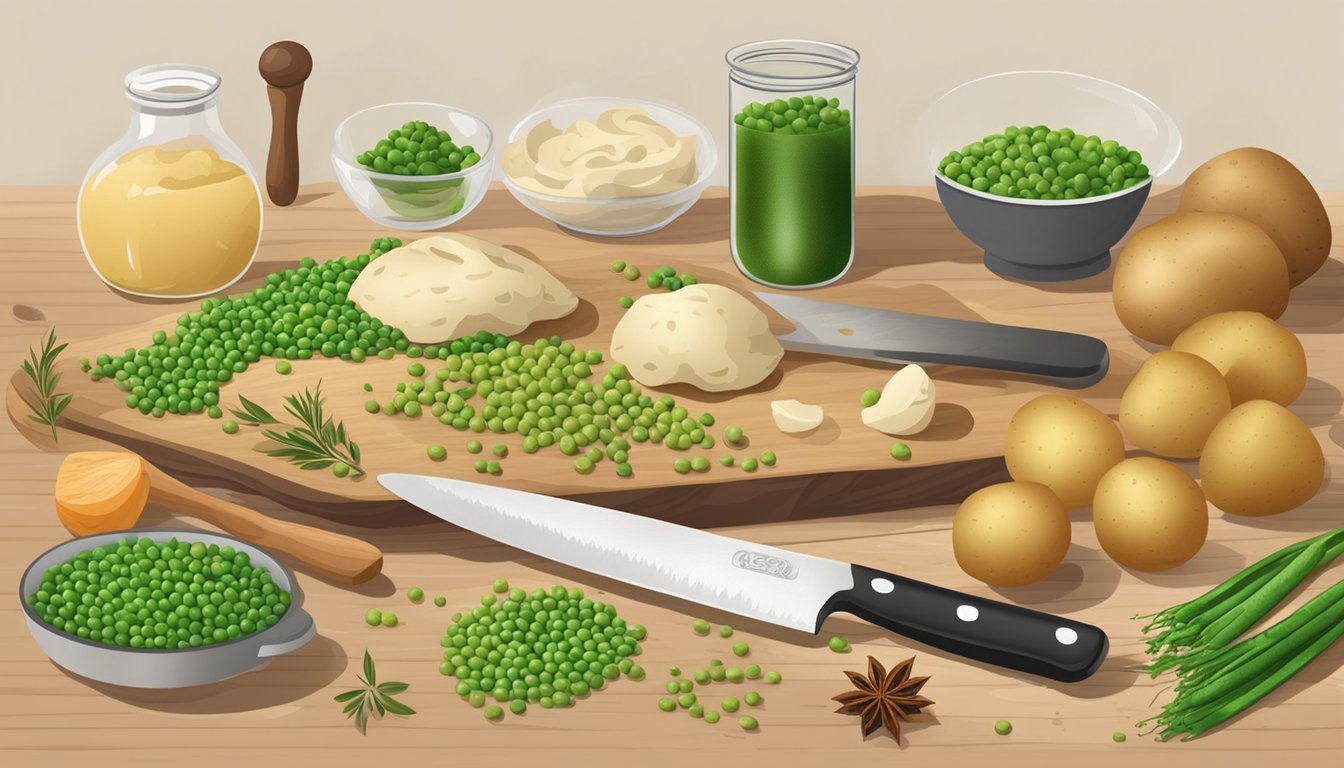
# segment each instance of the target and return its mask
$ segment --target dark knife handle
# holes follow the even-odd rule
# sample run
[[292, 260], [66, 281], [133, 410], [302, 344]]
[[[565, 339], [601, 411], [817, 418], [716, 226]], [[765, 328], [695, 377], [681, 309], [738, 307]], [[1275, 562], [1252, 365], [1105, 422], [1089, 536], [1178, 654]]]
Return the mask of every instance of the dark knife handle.
[[874, 350], [874, 357], [902, 362], [956, 365], [1011, 372], [1048, 378], [1065, 387], [1082, 388], [1095, 384], [1106, 375], [1109, 365], [1109, 350], [1102, 340], [1083, 335], [1047, 330], [938, 319], [943, 322], [931, 323], [927, 335], [901, 349]]
[[1095, 672], [1106, 657], [1109, 639], [1100, 628], [1054, 615], [960, 593], [863, 566], [852, 565], [854, 588], [835, 594], [822, 610], [818, 623], [832, 612], [844, 611], [903, 636], [970, 659], [1065, 682], [1081, 681]]

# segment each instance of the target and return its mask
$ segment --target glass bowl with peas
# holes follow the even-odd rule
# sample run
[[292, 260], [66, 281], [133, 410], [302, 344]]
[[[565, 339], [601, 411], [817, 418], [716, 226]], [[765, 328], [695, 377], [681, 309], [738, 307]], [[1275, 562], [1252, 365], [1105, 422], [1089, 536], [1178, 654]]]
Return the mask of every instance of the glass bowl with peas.
[[[688, 114], [669, 106], [637, 99], [609, 97], [584, 97], [557, 102], [523, 117], [509, 134], [501, 163], [503, 184], [525, 207], [568, 230], [586, 235], [621, 237], [646, 234], [664, 228], [691, 207], [707, 187], [717, 163], [717, 148], [707, 127]], [[650, 132], [672, 138], [694, 148], [688, 163], [682, 154], [656, 144], [638, 145], [627, 136], [615, 136], [609, 145], [591, 141], [573, 167], [564, 171], [564, 178], [551, 178], [546, 186], [513, 178], [510, 172], [520, 172], [521, 149], [529, 139], [537, 141], [553, 128], [556, 132], [577, 131], [580, 124], [597, 126], [592, 131], [607, 129], [602, 115], [614, 110], [641, 112], [636, 122], [653, 121]], [[676, 188], [656, 193], [644, 193], [640, 187], [657, 189]], [[555, 185], [556, 193], [541, 192], [539, 187]], [[591, 194], [578, 194], [578, 189], [591, 190]], [[604, 184], [592, 180], [610, 177]]]
[[20, 601], [27, 626], [35, 641], [55, 664], [82, 677], [106, 683], [137, 688], [178, 688], [212, 683], [240, 675], [307, 644], [315, 635], [314, 620], [300, 605], [302, 597], [291, 572], [264, 551], [232, 537], [193, 530], [139, 529], [98, 534], [66, 541], [39, 556], [21, 576]]
[[985, 266], [1002, 276], [1031, 281], [1078, 280], [1105, 271], [1110, 265], [1110, 250], [1133, 226], [1157, 178], [1173, 165], [1181, 149], [1181, 136], [1171, 117], [1146, 97], [1114, 83], [1079, 74], [1049, 71], [1025, 71], [995, 74], [959, 85], [940, 97], [916, 124], [917, 139], [926, 147], [939, 198], [956, 227], [984, 251]]
[[425, 102], [402, 102], [371, 107], [351, 115], [336, 128], [331, 159], [341, 187], [361, 212], [380, 224], [404, 230], [429, 230], [447, 226], [465, 217], [482, 199], [492, 178], [496, 155], [493, 133], [482, 117], [450, 106]]

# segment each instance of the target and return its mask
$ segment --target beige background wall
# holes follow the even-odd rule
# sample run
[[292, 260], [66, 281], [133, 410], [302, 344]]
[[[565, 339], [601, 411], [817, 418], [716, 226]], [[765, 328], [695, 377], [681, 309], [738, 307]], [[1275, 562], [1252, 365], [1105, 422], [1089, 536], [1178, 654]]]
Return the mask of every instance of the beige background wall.
[[593, 94], [632, 95], [679, 105], [716, 129], [720, 148], [726, 148], [726, 49], [740, 42], [771, 37], [810, 37], [849, 44], [862, 53], [859, 82], [859, 179], [861, 183], [921, 183], [927, 149], [911, 142], [911, 122], [939, 94], [964, 80], [1001, 70], [1039, 68], [1083, 71], [1142, 92], [1172, 113], [1185, 138], [1185, 150], [1167, 180], [1177, 181], [1201, 160], [1228, 148], [1255, 143], [1286, 155], [1323, 188], [1344, 189], [1344, 67], [1340, 67], [1344, 4], [1338, 0], [1071, 0], [1066, 3], [1018, 3], [963, 0], [764, 0], [546, 0], [412, 3], [406, 5], [366, 0], [122, 0], [118, 2], [5, 0], [0, 19], [7, 43], [0, 47], [0, 183], [77, 184], [92, 159], [125, 130], [128, 112], [122, 92], [123, 74], [146, 63], [183, 61], [212, 67], [224, 75], [221, 109], [224, 125], [259, 170], [264, 166], [270, 117], [256, 58], [268, 43], [285, 37], [305, 43], [316, 58], [301, 117], [304, 181], [330, 180], [331, 131], [343, 117], [367, 105], [396, 100], [435, 100], [479, 112], [503, 135], [524, 113], [558, 98]]

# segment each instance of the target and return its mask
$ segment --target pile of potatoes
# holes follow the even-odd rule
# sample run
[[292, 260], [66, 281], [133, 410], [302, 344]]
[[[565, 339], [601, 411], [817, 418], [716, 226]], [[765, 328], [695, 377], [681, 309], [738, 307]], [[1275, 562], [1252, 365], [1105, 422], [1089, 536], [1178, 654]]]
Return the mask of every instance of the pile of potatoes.
[[[1274, 321], [1287, 307], [1289, 289], [1316, 272], [1328, 254], [1331, 232], [1318, 196], [1297, 170], [1276, 154], [1245, 148], [1221, 155], [1192, 174], [1183, 191], [1179, 212], [1137, 233], [1117, 261], [1113, 298], [1122, 323], [1138, 337], [1172, 347], [1147, 358], [1121, 396], [1118, 425], [1097, 409], [1073, 397], [1047, 395], [1032, 400], [1016, 412], [1007, 430], [1005, 458], [1012, 481], [984, 488], [965, 499], [953, 523], [953, 548], [958, 564], [969, 575], [995, 586], [1020, 586], [1044, 579], [1062, 562], [1070, 542], [1069, 509], [1091, 506], [1098, 542], [1114, 561], [1139, 572], [1176, 568], [1196, 555], [1206, 541], [1209, 503], [1230, 515], [1267, 516], [1294, 509], [1316, 495], [1324, 479], [1324, 457], [1318, 441], [1305, 424], [1286, 408], [1304, 391], [1307, 375], [1305, 354], [1297, 336]], [[1198, 459], [1198, 483], [1186, 469], [1165, 459]], [[1153, 455], [1125, 459], [1125, 440]]]

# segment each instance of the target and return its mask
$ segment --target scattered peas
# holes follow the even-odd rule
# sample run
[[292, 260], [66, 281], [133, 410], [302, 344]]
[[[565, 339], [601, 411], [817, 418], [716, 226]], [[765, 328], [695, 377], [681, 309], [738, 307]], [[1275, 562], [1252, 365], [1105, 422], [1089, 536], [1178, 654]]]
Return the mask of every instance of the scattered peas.
[[749, 706], [758, 706], [763, 702], [763, 697], [758, 692], [750, 691], [743, 696], [743, 702]]
[[633, 468], [631, 464], [627, 462], [620, 462], [616, 464], [615, 470], [617, 475], [621, 477], [629, 477], [633, 475]]
[[678, 458], [673, 462], [673, 467], [676, 472], [680, 474], [686, 474], [691, 471], [692, 465], [689, 460], [682, 458]]
[[707, 685], [710, 681], [710, 677], [709, 670], [705, 669], [695, 670], [693, 674], [693, 678], [695, 682], [701, 685]]
[[619, 304], [622, 309], [629, 309], [633, 304], [633, 299], [628, 296], [621, 296], [619, 299]]
[[676, 680], [669, 680], [665, 685], [665, 689], [667, 693], [675, 695], [680, 693], [680, 682]]
[[701, 619], [696, 619], [691, 622], [691, 626], [694, 632], [699, 635], [707, 635], [711, 629], [709, 622]]
[[382, 626], [390, 628], [398, 626], [398, 617], [393, 613], [384, 611], [381, 616], [381, 622]]
[[745, 457], [740, 463], [741, 469], [746, 472], [751, 473], [756, 471], [758, 467], [758, 460], [752, 457]]
[[761, 454], [759, 461], [763, 466], [774, 466], [778, 460], [776, 454], [772, 451], [767, 450]]
[[1117, 731], [1112, 734], [1112, 740], [1116, 743], [1124, 743], [1127, 739], [1127, 735], [1121, 731]]
[[486, 696], [483, 691], [470, 691], [467, 698], [468, 702], [471, 707], [479, 709], [485, 706]]
[[688, 710], [688, 714], [693, 718], [702, 718], [704, 714], [704, 710], [703, 705], [699, 703], [694, 703]]
[[730, 425], [725, 428], [723, 435], [725, 441], [732, 445], [739, 445], [743, 438], [743, 431], [740, 426], [734, 425]]
[[418, 587], [411, 587], [407, 593], [408, 599], [413, 603], [419, 603], [423, 601], [424, 597], [424, 593], [423, 589], [417, 586]]
[[334, 476], [338, 478], [343, 478], [348, 476], [351, 471], [351, 467], [344, 462], [336, 461], [331, 466], [331, 471]]
[[504, 579], [497, 579], [492, 582], [492, 591], [496, 593], [503, 593], [511, 591], [508, 581]]
[[720, 637], [725, 638], [731, 637], [733, 635], [734, 631], [730, 625], [724, 624], [719, 627], [719, 633]]
[[733, 456], [729, 454], [725, 454], [720, 457], [719, 462], [722, 466], [727, 467], [732, 467], [736, 461]]
[[845, 638], [838, 636], [833, 636], [829, 639], [828, 644], [829, 648], [834, 652], [839, 653], [847, 652], [850, 648], [850, 644]]
[[512, 713], [516, 715], [520, 715], [525, 713], [527, 708], [527, 700], [519, 698], [510, 699], [509, 708]]
[[236, 434], [240, 429], [239, 424], [234, 420], [230, 419], [222, 422], [220, 427], [225, 434]]
[[715, 724], [719, 722], [720, 718], [720, 714], [714, 710], [708, 710], [703, 713], [703, 718], [706, 723]]
[[725, 696], [720, 704], [724, 712], [731, 713], [737, 712], [740, 706], [739, 700], [733, 696]]
[[743, 670], [737, 667], [728, 667], [725, 671], [725, 677], [729, 683], [741, 683], [745, 676]]
[[674, 666], [669, 669], [669, 675], [673, 677], [679, 677], [682, 673], [680, 667]]
[[586, 457], [581, 457], [575, 461], [574, 466], [575, 471], [580, 474], [583, 475], [591, 474], [595, 468], [594, 462], [590, 458]]
[[371, 609], [366, 612], [364, 619], [369, 626], [380, 626], [382, 619], [382, 612], [377, 609]]
[[426, 451], [428, 458], [434, 461], [442, 461], [446, 458], [447, 450], [442, 444], [430, 444], [426, 447]]
[[688, 709], [697, 702], [697, 696], [693, 693], [685, 693], [678, 697], [678, 705], [682, 708]]
[[879, 401], [881, 393], [875, 389], [867, 389], [862, 392], [860, 399], [861, 405], [866, 408], [871, 407]]
[[210, 419], [218, 419], [222, 417], [223, 413], [222, 409], [217, 405], [210, 405], [207, 409], [207, 414]]
[[280, 360], [275, 365], [275, 371], [281, 375], [288, 375], [292, 373], [292, 364], [286, 360]]
[[758, 721], [756, 718], [749, 716], [744, 716], [739, 718], [739, 725], [743, 730], [750, 731], [756, 730], [759, 725]]
[[767, 684], [775, 685], [780, 683], [782, 679], [781, 673], [774, 671], [765, 672], [764, 681]]
[[410, 364], [407, 368], [407, 374], [413, 377], [422, 377], [425, 373], [425, 366], [421, 363], [418, 362]]
[[693, 691], [694, 685], [693, 681], [685, 679], [676, 681], [680, 693], [689, 693]]
[[508, 456], [509, 452], [508, 445], [501, 443], [497, 443], [492, 446], [492, 454], [499, 458], [504, 458]]
[[502, 475], [502, 468], [498, 461], [488, 461], [486, 464], [486, 472], [492, 475]]
[[504, 715], [503, 710], [499, 705], [490, 705], [485, 708], [484, 713], [485, 718], [490, 721], [497, 721], [502, 720]]
[[480, 454], [483, 450], [483, 446], [481, 442], [477, 440], [469, 440], [466, 444], [466, 449], [469, 454]]
[[369, 399], [364, 404], [364, 408], [367, 413], [374, 414], [378, 413], [381, 409], [381, 405], [375, 399]]
[[744, 671], [745, 677], [749, 679], [756, 679], [761, 677], [762, 672], [761, 667], [757, 664], [751, 664], [746, 667]]
[[433, 598], [434, 605], [437, 607], [444, 607], [446, 604], [446, 597], [440, 595]]
[[641, 624], [635, 624], [628, 627], [627, 633], [637, 641], [643, 641], [647, 634], [646, 628]]
[[646, 673], [643, 667], [637, 664], [632, 664], [626, 674], [631, 680], [638, 681], [645, 679]]
[[912, 456], [912, 452], [910, 448], [907, 444], [901, 442], [897, 442], [892, 445], [890, 452], [891, 458], [901, 461], [909, 460]]
[[625, 269], [627, 265], [624, 261], [619, 259], [614, 261], [611, 266], [611, 271], [614, 273], [622, 273]]
[[654, 289], [660, 288], [663, 282], [663, 278], [661, 274], [657, 272], [649, 274], [646, 279], [646, 284], [649, 288]]
[[363, 390], [366, 392], [373, 392], [373, 385], [367, 382], [363, 384]]
[[677, 708], [677, 702], [671, 698], [665, 697], [659, 698], [658, 705], [659, 709], [664, 712], [674, 712]]
[[633, 281], [638, 280], [641, 275], [640, 271], [637, 266], [632, 264], [626, 266], [623, 271], [623, 275], [627, 281]]
[[482, 474], [486, 473], [488, 469], [488, 463], [484, 460], [476, 460], [473, 465], [475, 471]]
[[1013, 729], [1012, 724], [1006, 720], [998, 720], [994, 725], [994, 731], [999, 735], [1007, 735], [1011, 733]]
[[723, 682], [727, 677], [727, 670], [721, 665], [711, 665], [708, 670], [711, 680], [715, 682]]

